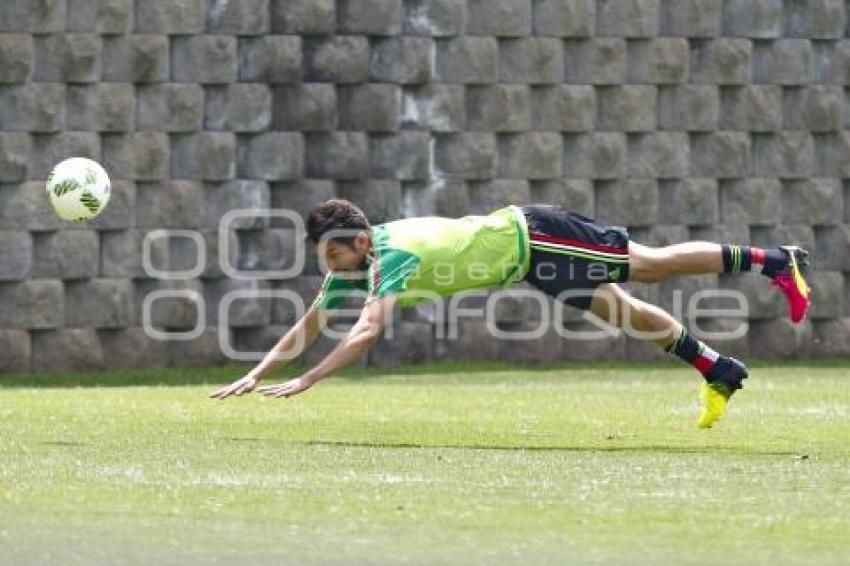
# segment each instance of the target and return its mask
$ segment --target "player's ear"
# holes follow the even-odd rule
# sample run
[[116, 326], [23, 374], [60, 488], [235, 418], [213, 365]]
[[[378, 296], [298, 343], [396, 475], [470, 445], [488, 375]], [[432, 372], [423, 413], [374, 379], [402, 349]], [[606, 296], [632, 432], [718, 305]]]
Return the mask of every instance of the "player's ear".
[[364, 253], [368, 252], [370, 245], [370, 241], [368, 233], [364, 231], [360, 231], [355, 238], [355, 246], [358, 252]]

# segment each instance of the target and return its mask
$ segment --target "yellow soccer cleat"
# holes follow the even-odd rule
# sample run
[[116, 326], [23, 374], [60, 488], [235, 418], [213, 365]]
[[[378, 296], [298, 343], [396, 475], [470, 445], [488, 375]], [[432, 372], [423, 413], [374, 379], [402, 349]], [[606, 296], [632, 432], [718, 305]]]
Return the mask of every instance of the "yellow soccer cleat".
[[736, 390], [742, 387], [742, 380], [749, 376], [745, 365], [733, 357], [722, 356], [718, 361], [717, 374], [720, 376], [709, 382], [704, 380], [701, 385], [700, 396], [703, 403], [703, 407], [697, 423], [700, 428], [711, 428], [726, 411], [729, 400]]
[[701, 383], [700, 396], [703, 403], [703, 408], [698, 420], [698, 426], [701, 428], [710, 428], [725, 413], [727, 405], [733, 391], [725, 384], [711, 384], [705, 381]]

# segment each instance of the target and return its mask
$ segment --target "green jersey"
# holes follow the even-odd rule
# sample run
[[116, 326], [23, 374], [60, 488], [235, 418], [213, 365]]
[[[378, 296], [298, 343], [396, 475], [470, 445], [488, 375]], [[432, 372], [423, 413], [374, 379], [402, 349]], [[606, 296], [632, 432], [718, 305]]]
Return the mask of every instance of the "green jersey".
[[399, 293], [397, 305], [407, 307], [433, 299], [435, 295], [443, 296], [467, 290], [491, 287], [505, 287], [523, 278], [530, 267], [530, 252], [528, 230], [524, 214], [519, 207], [511, 205], [484, 215], [470, 215], [459, 218], [425, 217], [403, 219], [373, 226], [371, 230], [372, 254], [367, 256], [368, 268], [365, 279], [351, 279], [329, 271], [313, 304], [323, 309], [335, 308], [354, 290], [367, 293], [367, 300]]

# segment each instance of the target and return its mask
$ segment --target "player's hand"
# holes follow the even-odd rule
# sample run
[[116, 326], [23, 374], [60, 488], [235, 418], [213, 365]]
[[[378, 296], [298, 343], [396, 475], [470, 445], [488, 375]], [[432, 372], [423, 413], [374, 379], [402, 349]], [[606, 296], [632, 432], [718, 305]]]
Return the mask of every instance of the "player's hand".
[[249, 374], [229, 385], [211, 394], [210, 397], [213, 398], [224, 399], [232, 395], [240, 396], [253, 390], [256, 386], [259, 380], [255, 377]]
[[314, 383], [314, 381], [304, 376], [301, 376], [290, 380], [282, 384], [265, 386], [257, 389], [258, 393], [268, 396], [277, 397], [289, 397], [302, 392], [310, 388]]

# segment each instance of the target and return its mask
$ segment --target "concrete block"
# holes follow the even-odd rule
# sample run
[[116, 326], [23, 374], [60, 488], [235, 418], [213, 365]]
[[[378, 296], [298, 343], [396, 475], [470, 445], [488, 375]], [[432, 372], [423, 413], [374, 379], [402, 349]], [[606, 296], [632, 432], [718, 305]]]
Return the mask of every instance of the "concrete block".
[[595, 217], [601, 222], [621, 226], [650, 226], [657, 222], [659, 206], [659, 194], [657, 182], [651, 179], [627, 179], [619, 181], [601, 181], [596, 184], [595, 202], [596, 210]]
[[594, 206], [594, 190], [592, 180], [559, 178], [555, 179], [532, 182], [530, 188], [532, 202], [542, 202], [564, 206], [585, 216], [591, 216], [595, 213]]
[[463, 132], [459, 133], [435, 136], [436, 144], [436, 167], [440, 174], [449, 178], [479, 180], [492, 178], [496, 176], [497, 166], [497, 151], [495, 136], [491, 133], [477, 132]]
[[814, 148], [813, 137], [809, 132], [801, 131], [789, 131], [785, 130], [772, 134], [761, 134], [753, 136], [753, 170], [756, 175], [789, 178], [796, 178], [807, 177], [812, 174], [814, 166]]
[[687, 40], [683, 38], [666, 37], [662, 38], [629, 41], [628, 54], [627, 77], [630, 83], [647, 83], [659, 85], [681, 84], [687, 82], [689, 66], [689, 46]]
[[97, 278], [89, 280], [65, 283], [65, 326], [72, 327], [101, 328], [122, 328], [133, 322], [132, 317], [133, 312], [132, 285], [128, 279], [113, 279]]
[[626, 77], [626, 47], [625, 40], [621, 38], [594, 38], [592, 39], [566, 39], [564, 43], [564, 82], [574, 84], [619, 84], [624, 82]]
[[164, 35], [135, 34], [122, 36], [102, 36], [102, 77], [104, 81], [143, 83], [154, 83], [168, 81], [170, 76], [170, 61], [169, 38]]
[[720, 190], [722, 213], [722, 221], [727, 224], [739, 223], [743, 225], [769, 225], [779, 223], [782, 217], [782, 208], [781, 204], [782, 188], [781, 184], [777, 179], [761, 178], [747, 178], [725, 181], [721, 185]]
[[272, 123], [274, 129], [308, 132], [323, 132], [335, 130], [338, 122], [337, 97], [336, 87], [332, 84], [320, 83], [303, 83], [295, 85], [278, 87], [273, 92], [273, 114]]
[[658, 87], [658, 125], [659, 129], [698, 131], [712, 131], [717, 129], [719, 120], [722, 115], [720, 108], [720, 95], [716, 86], [712, 85], [689, 85]]
[[206, 29], [207, 33], [246, 36], [267, 34], [270, 29], [270, 9], [269, 0], [241, 0], [237, 2], [214, 0], [206, 0]]
[[167, 341], [157, 340], [151, 337], [141, 327], [133, 326], [125, 328], [105, 329], [98, 329], [97, 334], [104, 351], [108, 353], [109, 365], [110, 369], [146, 369], [158, 367], [166, 367], [168, 362], [169, 343]]
[[239, 178], [254, 178], [268, 180], [289, 180], [301, 178], [304, 172], [304, 157], [305, 147], [303, 135], [298, 132], [269, 132], [256, 135], [244, 136], [240, 139], [238, 155], [239, 165]]
[[552, 132], [531, 132], [522, 134], [512, 134], [499, 136], [498, 145], [498, 176], [514, 179], [543, 180], [559, 178], [562, 170], [563, 146], [561, 134]]
[[375, 135], [370, 138], [370, 149], [371, 175], [376, 178], [386, 178], [406, 181], [421, 180], [429, 180], [431, 173], [430, 169], [433, 144], [431, 137], [428, 132], [410, 130], [403, 130], [395, 134]]
[[466, 30], [468, 34], [473, 35], [495, 36], [500, 37], [519, 37], [531, 35], [532, 25], [532, 5], [528, 0], [468, 0], [468, 17]]
[[53, 167], [62, 160], [71, 155], [90, 158], [96, 160], [100, 157], [99, 139], [96, 133], [84, 131], [62, 131], [57, 133], [43, 134], [33, 134], [31, 138], [32, 142], [32, 149], [28, 166], [28, 177], [35, 179], [46, 179]]
[[176, 228], [185, 229], [199, 227], [202, 216], [206, 197], [200, 182], [171, 180], [158, 183], [138, 183], [137, 188], [137, 226], [141, 228]]
[[656, 126], [656, 115], [657, 91], [654, 86], [646, 85], [624, 85], [615, 87], [597, 87], [597, 96], [598, 100], [597, 109], [596, 127], [601, 130], [609, 130], [633, 132], [653, 131]]
[[750, 40], [735, 38], [719, 38], [715, 39], [691, 42], [690, 74], [692, 83], [725, 85], [734, 84], [746, 84], [750, 82], [752, 75], [753, 46]]
[[602, 36], [625, 37], [652, 37], [658, 35], [660, 16], [660, 0], [598, 0], [597, 5], [597, 35]]
[[422, 128], [438, 132], [453, 132], [465, 129], [466, 125], [466, 88], [462, 85], [450, 85], [434, 83], [405, 89], [403, 93], [402, 108], [402, 127]]
[[302, 37], [291, 35], [268, 35], [257, 38], [246, 38], [240, 41], [239, 50], [239, 81], [275, 84], [296, 83], [301, 80], [302, 52]]
[[594, 35], [596, 27], [596, 3], [592, 0], [577, 0], [573, 1], [557, 0], [534, 0], [533, 5], [533, 24], [534, 34], [540, 36], [571, 37], [589, 37]]
[[588, 131], [593, 129], [596, 119], [596, 96], [595, 89], [588, 85], [562, 85], [535, 87], [530, 92], [531, 96], [532, 128], [536, 130], [550, 130], [570, 132]]
[[402, 24], [402, 0], [337, 0], [338, 30], [344, 33], [359, 34], [377, 36], [391, 36], [401, 34]]
[[32, 333], [32, 361], [31, 366], [34, 371], [85, 371], [106, 369], [106, 360], [104, 352], [94, 329], [84, 328], [64, 328], [60, 329]]
[[625, 134], [618, 132], [588, 132], [590, 133], [564, 134], [564, 143], [565, 155], [563, 165], [564, 176], [573, 178], [596, 179], [614, 179], [620, 177], [625, 170], [626, 156], [626, 143]]
[[0, 281], [22, 280], [28, 277], [32, 264], [32, 236], [26, 231], [3, 230], [0, 233]]
[[403, 30], [405, 34], [425, 35], [435, 37], [448, 37], [462, 35], [467, 26], [468, 12], [466, 0], [406, 0], [404, 4], [404, 17]]
[[0, 182], [9, 182], [20, 181], [27, 178], [27, 165], [30, 158], [31, 144], [30, 134], [23, 132], [0, 132]]
[[46, 0], [38, 2], [29, 2], [13, 1], [0, 3], [0, 32], [30, 32], [42, 34], [64, 31], [67, 11], [67, 0]]
[[358, 181], [345, 181], [337, 184], [337, 195], [353, 202], [362, 209], [372, 224], [387, 222], [401, 218], [401, 187], [398, 181], [383, 179], [366, 179]]
[[0, 83], [27, 83], [32, 74], [34, 63], [34, 49], [32, 36], [21, 34], [1, 34], [0, 39]]
[[392, 83], [404, 85], [413, 84], [425, 84], [432, 80], [436, 51], [434, 42], [431, 38], [410, 36], [398, 36], [386, 38], [377, 38], [373, 41], [370, 62], [370, 77], [371, 81]]
[[816, 225], [826, 225], [839, 224], [843, 222], [843, 187], [840, 179], [828, 178], [809, 178], [801, 180], [792, 180], [784, 182], [781, 195], [782, 209], [782, 220], [786, 223], [798, 223]]
[[718, 131], [713, 133], [699, 133], [691, 134], [691, 157], [690, 172], [691, 176], [722, 178], [747, 176], [751, 172], [752, 152], [750, 137], [744, 132]]
[[46, 83], [40, 84], [28, 83], [22, 85], [4, 86], [0, 85], [0, 130], [18, 130], [42, 132], [54, 132], [64, 127], [65, 121], [65, 85], [58, 83]]
[[792, 130], [808, 130], [814, 132], [821, 132], [838, 131], [844, 129], [844, 111], [845, 99], [844, 90], [841, 86], [818, 85], [805, 86], [807, 87], [786, 88], [784, 92], [784, 128]]
[[721, 92], [721, 109], [719, 126], [723, 129], [762, 132], [776, 131], [782, 129], [783, 114], [782, 87], [770, 85], [725, 86]]
[[145, 86], [137, 88], [137, 129], [171, 132], [187, 132], [200, 130], [202, 125], [204, 106], [203, 100], [204, 96], [203, 90], [198, 84], [166, 84]]
[[304, 54], [303, 78], [308, 82], [329, 82], [345, 84], [363, 82], [367, 80], [369, 75], [369, 64], [370, 52], [369, 43], [366, 37], [349, 35], [306, 39], [303, 44]]
[[711, 225], [720, 221], [720, 211], [717, 180], [709, 178], [691, 178], [676, 180], [660, 182], [660, 219], [666, 223], [677, 223], [694, 226]]
[[[205, 196], [204, 213], [202, 220], [202, 225], [214, 230], [218, 230], [222, 218], [227, 212], [237, 209], [258, 209], [267, 210], [271, 205], [270, 189], [268, 183], [263, 181], [238, 179], [222, 183], [208, 183], [203, 186]], [[232, 221], [232, 225], [235, 230], [259, 229], [267, 226], [269, 222], [268, 218], [247, 216]], [[214, 263], [218, 263], [217, 256], [211, 256]]]
[[170, 35], [189, 35], [202, 33], [205, 27], [206, 11], [206, 0], [163, 0], [155, 2], [135, 2], [134, 27], [136, 31], [146, 33], [158, 33]]
[[235, 37], [226, 35], [200, 35], [171, 38], [171, 77], [173, 81], [206, 84], [225, 84], [237, 81], [237, 41]]
[[627, 148], [627, 161], [626, 174], [632, 177], [679, 178], [687, 176], [689, 160], [689, 139], [686, 132], [668, 132], [660, 131], [643, 134], [636, 134], [629, 136]]
[[306, 177], [311, 178], [322, 178], [343, 180], [364, 178], [369, 172], [368, 139], [363, 132], [335, 132], [326, 134], [320, 133], [308, 135], [306, 139]]
[[558, 39], [552, 38], [531, 37], [527, 38], [504, 39], [500, 43], [499, 61], [500, 65], [500, 81], [507, 83], [538, 84], [556, 84], [561, 82], [563, 71], [563, 43]]
[[440, 82], [466, 84], [484, 84], [498, 82], [498, 43], [494, 37], [463, 36], [458, 38], [436, 40], [436, 77]]
[[783, 25], [783, 0], [726, 0], [723, 7], [723, 34], [732, 37], [741, 37], [761, 39], [769, 39], [781, 37]]
[[770, 42], [763, 42], [756, 45], [753, 50], [753, 82], [763, 84], [798, 85], [806, 84], [810, 81], [812, 62], [812, 50], [811, 41], [804, 39], [789, 39], [785, 38]]
[[512, 204], [520, 205], [529, 201], [530, 193], [530, 187], [528, 182], [524, 180], [506, 179], [495, 179], [484, 181], [469, 182], [470, 205], [469, 214], [487, 214], [496, 209]]
[[337, 21], [336, 14], [336, 0], [270, 0], [270, 15], [271, 29], [273, 33], [314, 35], [331, 34], [336, 30]]
[[0, 329], [0, 373], [6, 374], [11, 373], [22, 373], [30, 371], [31, 347], [31, 341], [29, 333], [25, 330], [7, 329]]
[[75, 279], [85, 279], [98, 276], [99, 241], [97, 233], [92, 230], [66, 229], [53, 232], [35, 234], [34, 241], [33, 264], [30, 277], [68, 280]]
[[77, 86], [68, 86], [66, 93], [67, 112], [66, 117], [66, 127], [73, 130], [90, 130], [102, 132], [126, 132], [133, 128], [135, 117], [135, 95], [133, 85], [128, 83], [100, 83], [95, 85]]
[[698, 38], [709, 38], [721, 35], [722, 27], [721, 23], [722, 15], [723, 0], [661, 0], [660, 11], [660, 35], [667, 36]]
[[340, 112], [339, 119], [340, 129], [356, 131], [379, 132], [392, 132], [399, 129], [402, 106], [401, 88], [397, 85], [391, 84], [366, 84], [348, 87], [341, 87], [338, 91], [338, 96]]
[[237, 132], [258, 132], [268, 129], [271, 124], [273, 103], [272, 90], [264, 84], [239, 83], [217, 87], [206, 88], [204, 116], [204, 128], [211, 130], [227, 130]]
[[530, 90], [526, 85], [505, 85], [467, 87], [466, 99], [467, 129], [477, 131], [518, 132], [530, 129], [531, 123]]
[[199, 132], [201, 133], [172, 135], [171, 139], [172, 143], [171, 178], [178, 179], [213, 180], [225, 180], [234, 178], [236, 174], [236, 136], [230, 132]]

